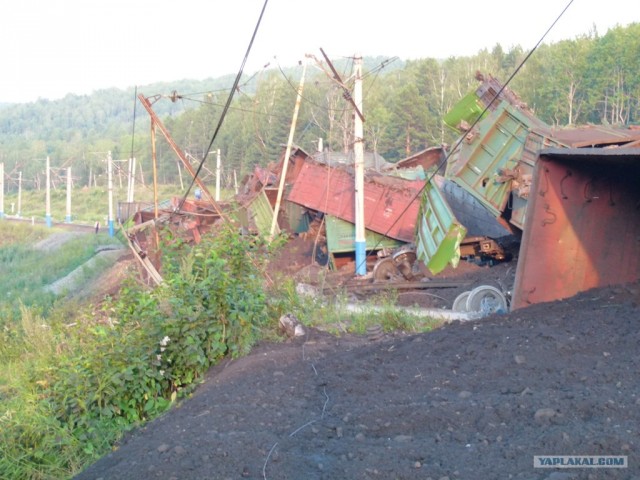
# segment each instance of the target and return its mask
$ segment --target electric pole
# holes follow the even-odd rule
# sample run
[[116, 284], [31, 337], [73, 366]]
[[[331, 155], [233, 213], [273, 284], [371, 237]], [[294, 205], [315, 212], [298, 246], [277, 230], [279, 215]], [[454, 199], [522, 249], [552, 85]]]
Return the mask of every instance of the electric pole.
[[362, 97], [362, 57], [356, 54], [354, 65], [355, 70], [354, 99], [356, 110], [354, 114], [354, 150], [355, 184], [355, 229], [356, 276], [366, 275], [366, 243], [364, 213], [364, 140]]
[[286, 175], [292, 148], [294, 134], [301, 102], [307, 64], [305, 60], [303, 67], [302, 75], [299, 83], [289, 135], [280, 176], [279, 187], [273, 215], [271, 228], [269, 237], [270, 241], [273, 240], [278, 225], [277, 220], [285, 184]]
[[114, 227], [113, 204], [113, 163], [111, 153], [109, 150], [107, 159], [108, 165], [107, 164], [108, 176], [108, 200], [109, 204], [108, 209], [108, 220], [109, 234], [112, 238], [114, 235]]

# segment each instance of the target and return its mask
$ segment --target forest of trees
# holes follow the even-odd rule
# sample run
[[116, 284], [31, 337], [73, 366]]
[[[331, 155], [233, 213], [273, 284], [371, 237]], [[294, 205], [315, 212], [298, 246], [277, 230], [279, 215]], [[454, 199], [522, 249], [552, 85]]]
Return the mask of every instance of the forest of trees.
[[[69, 95], [59, 100], [0, 106], [0, 163], [4, 163], [6, 193], [17, 188], [18, 171], [22, 173], [23, 188], [43, 188], [45, 159], [49, 155], [54, 175], [71, 166], [75, 186], [104, 185], [107, 151], [118, 161], [134, 156], [147, 183], [151, 181], [150, 117], [137, 101], [137, 93], [154, 99], [153, 107], [180, 148], [199, 161], [203, 156], [218, 124], [235, 75], [214, 79], [150, 85], [138, 88], [101, 90], [86, 96]], [[460, 98], [477, 87], [476, 72], [492, 75], [504, 84], [530, 53], [517, 46], [506, 51], [498, 44], [492, 50], [482, 49], [475, 56], [405, 61], [386, 58], [364, 58], [364, 85], [365, 149], [375, 151], [389, 161], [396, 161], [430, 146], [455, 143], [456, 137], [442, 122], [443, 117]], [[594, 31], [577, 38], [539, 47], [522, 66], [509, 85], [543, 121], [555, 126], [591, 124], [633, 125], [640, 123], [640, 23], [617, 27], [602, 35]], [[233, 102], [212, 147], [222, 153], [225, 183], [229, 185], [235, 171], [238, 180], [257, 164], [264, 165], [277, 160], [288, 137], [297, 89], [303, 66], [292, 68], [271, 68], [245, 76], [234, 93]], [[294, 143], [310, 153], [316, 152], [319, 137], [333, 152], [350, 149], [353, 111], [324, 62], [309, 62]], [[159, 182], [179, 184], [178, 158], [158, 132], [157, 143]], [[334, 64], [349, 86], [353, 61], [344, 59]], [[215, 164], [214, 155], [209, 156], [207, 165]]]

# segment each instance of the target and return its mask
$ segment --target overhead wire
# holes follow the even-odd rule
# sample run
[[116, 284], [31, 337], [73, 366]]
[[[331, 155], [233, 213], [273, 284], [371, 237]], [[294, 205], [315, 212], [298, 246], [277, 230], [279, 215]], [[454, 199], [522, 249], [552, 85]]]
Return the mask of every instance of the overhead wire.
[[[271, 113], [263, 112], [246, 108], [236, 107], [230, 107], [229, 110], [231, 111], [235, 111], [273, 117], [274, 118], [278, 118], [284, 120], [290, 120], [290, 117], [282, 115], [275, 115]], [[217, 107], [221, 107], [225, 104], [221, 104], [202, 100], [188, 99], [188, 100], [196, 103], [200, 103], [207, 106]]]
[[[205, 95], [208, 94], [224, 92], [229, 92], [233, 90], [233, 87], [214, 89], [198, 92], [192, 92], [184, 94], [176, 95], [176, 97], [185, 100], [195, 100], [189, 97]], [[264, 70], [270, 66], [270, 63], [266, 63], [261, 70], [256, 71], [252, 76], [248, 78], [241, 84], [235, 88], [239, 89], [246, 86], [258, 75], [261, 74]]]
[[[345, 113], [351, 110], [347, 108], [341, 109], [337, 109], [329, 108], [311, 101], [308, 97], [303, 96], [302, 99], [306, 102], [327, 112], [341, 113]], [[362, 77], [363, 79], [370, 75], [375, 74], [377, 78], [381, 70], [386, 67], [390, 63], [399, 57], [393, 57], [382, 62], [377, 66]], [[291, 81], [283, 70], [280, 64], [278, 62], [277, 66], [283, 78], [288, 83], [292, 90], [297, 92], [297, 86]], [[349, 59], [353, 60], [353, 57], [348, 57]], [[335, 84], [335, 80], [330, 83]], [[318, 62], [318, 60], [314, 58], [315, 61]], [[352, 60], [351, 65], [354, 62]], [[349, 70], [346, 67], [345, 70]]]
[[[342, 114], [348, 113], [352, 110], [346, 107], [341, 109], [328, 107], [323, 105], [319, 105], [303, 95], [303, 99], [307, 103], [327, 113]], [[366, 76], [373, 74], [375, 74], [373, 82], [375, 82], [382, 70], [390, 63], [399, 58], [397, 57], [392, 57], [382, 62], [370, 71]], [[283, 70], [280, 64], [278, 62], [277, 66], [282, 76], [291, 88], [292, 90], [297, 92], [297, 86], [294, 85]], [[303, 132], [298, 136], [301, 137], [306, 132], [311, 124], [309, 122]], [[318, 59], [311, 55], [311, 56], [317, 63], [321, 63]], [[335, 85], [335, 80], [331, 78], [331, 84]], [[322, 129], [322, 127], [315, 122], [312, 123]], [[353, 62], [353, 57], [344, 57], [352, 60], [351, 65]], [[326, 75], [330, 73], [322, 69]], [[353, 145], [353, 142], [348, 145]], [[344, 69], [348, 71], [348, 68]]]
[[[346, 108], [340, 109], [335, 109], [323, 106], [316, 103], [312, 101], [307, 97], [303, 95], [301, 98], [307, 103], [322, 110], [326, 112], [337, 113], [345, 113], [350, 110]], [[297, 92], [298, 88], [297, 85], [294, 85], [283, 70], [279, 63], [278, 68], [282, 76], [286, 82], [291, 88], [293, 91]]]
[[[180, 100], [183, 102], [188, 101], [214, 107], [222, 107], [224, 104], [213, 102], [192, 97], [212, 93], [233, 91], [229, 88], [212, 90], [178, 95], [176, 92], [169, 96], [173, 101]], [[233, 111], [249, 113], [256, 115], [267, 116], [288, 121], [289, 117], [281, 116], [246, 108], [229, 106], [228, 110]], [[347, 108], [340, 109], [327, 107], [320, 105], [306, 97], [304, 97], [305, 102], [322, 110], [328, 112], [343, 114], [347, 112]], [[377, 78], [381, 70], [394, 61], [399, 57], [392, 57], [382, 62], [376, 67], [363, 76], [363, 79], [370, 75], [375, 74]], [[270, 63], [266, 63], [261, 70], [255, 73], [236, 88], [236, 92], [243, 93], [242, 86], [245, 86], [266, 68], [270, 66]], [[284, 79], [289, 85], [293, 91], [297, 91], [297, 86], [293, 84], [278, 62], [277, 68]], [[133, 138], [132, 140], [132, 152], [133, 150]], [[134, 121], [135, 119], [135, 111], [134, 113]], [[309, 126], [307, 125], [307, 131]]]
[[[534, 46], [520, 63], [502, 86], [488, 103], [483, 110], [471, 124], [468, 130], [472, 130], [493, 104], [532, 55], [537, 49], [544, 39], [564, 14], [574, 0], [570, 0], [564, 8]], [[424, 185], [418, 190], [397, 217], [395, 221], [390, 225], [382, 236], [374, 246], [368, 252], [376, 251], [374, 250], [381, 244], [382, 240], [395, 226], [403, 215], [407, 212], [409, 208], [417, 198], [421, 196], [424, 191], [438, 171], [446, 164], [453, 153], [458, 149], [465, 136], [460, 136], [453, 146], [425, 181]], [[356, 266], [356, 272], [362, 264]], [[365, 255], [364, 263], [368, 254]]]
[[207, 148], [204, 153], [199, 165], [193, 176], [192, 180], [183, 197], [177, 209], [179, 211], [185, 203], [190, 191], [195, 183], [197, 178], [216, 139], [230, 106], [242, 75], [245, 66], [251, 50], [261, 22], [269, 0], [265, 0], [259, 17], [244, 57], [240, 67], [218, 123]]
[[[193, 102], [206, 103], [206, 100], [202, 100], [202, 96], [212, 96], [213, 94], [224, 93], [228, 93], [232, 91], [234, 87], [227, 87], [218, 89], [199, 92], [188, 93], [184, 94], [176, 94], [175, 98], [184, 101], [189, 101]], [[245, 83], [236, 87], [237, 92], [244, 94], [243, 89], [247, 85], [247, 81]], [[169, 98], [173, 100], [173, 96]]]

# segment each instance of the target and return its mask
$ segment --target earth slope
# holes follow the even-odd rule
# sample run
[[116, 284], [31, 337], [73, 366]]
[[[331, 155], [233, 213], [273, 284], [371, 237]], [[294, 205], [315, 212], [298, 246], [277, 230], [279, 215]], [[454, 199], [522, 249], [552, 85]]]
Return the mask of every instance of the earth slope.
[[[164, 416], [127, 436], [115, 450], [78, 475], [75, 480], [102, 479], [354, 479], [577, 479], [640, 479], [639, 439], [640, 411], [639, 352], [640, 338], [640, 284], [592, 290], [567, 300], [536, 305], [507, 314], [464, 323], [454, 322], [427, 334], [389, 335], [377, 340], [348, 335], [337, 337], [315, 330], [296, 340], [257, 346], [248, 357], [225, 361], [212, 369], [193, 395]], [[629, 467], [625, 469], [534, 469], [533, 455], [627, 455]]]

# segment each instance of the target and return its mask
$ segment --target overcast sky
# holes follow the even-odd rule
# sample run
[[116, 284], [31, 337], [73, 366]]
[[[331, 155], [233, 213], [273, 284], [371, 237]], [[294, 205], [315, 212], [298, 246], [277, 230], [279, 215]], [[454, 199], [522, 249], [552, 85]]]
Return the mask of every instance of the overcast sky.
[[[39, 98], [58, 99], [69, 93], [89, 94], [96, 90], [111, 87], [125, 88], [160, 81], [200, 79], [238, 73], [265, 0], [15, 0], [3, 7], [0, 19], [0, 47], [2, 67], [0, 77], [0, 102], [30, 102]], [[365, 56], [379, 55], [409, 59], [472, 55], [482, 48], [491, 48], [499, 42], [505, 50], [519, 44], [527, 51], [533, 47], [571, 0], [269, 0], [245, 70], [250, 75], [266, 64], [292, 66], [309, 52], [321, 58], [320, 47], [332, 58], [360, 53]], [[601, 36], [611, 27], [639, 21], [638, 0], [574, 0], [545, 39], [549, 43], [586, 34], [595, 26]]]

